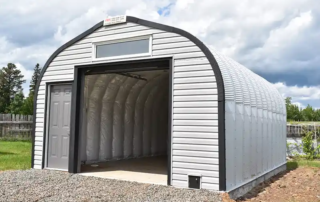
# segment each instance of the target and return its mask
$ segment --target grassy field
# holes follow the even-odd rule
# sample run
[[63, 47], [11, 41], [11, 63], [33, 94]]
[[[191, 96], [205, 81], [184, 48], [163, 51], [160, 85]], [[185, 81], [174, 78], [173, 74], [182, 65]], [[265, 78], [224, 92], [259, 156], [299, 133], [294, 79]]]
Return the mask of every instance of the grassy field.
[[31, 166], [31, 142], [27, 142], [13, 141], [14, 142], [6, 141], [1, 141], [0, 139], [0, 171], [9, 170], [29, 169]]
[[[0, 171], [8, 170], [29, 169], [31, 165], [31, 142], [21, 141], [1, 141], [0, 139]], [[287, 169], [290, 170], [294, 169], [298, 167], [313, 167], [320, 168], [320, 160], [315, 160], [311, 161], [302, 159], [296, 159], [294, 160], [288, 161], [287, 165]]]
[[312, 125], [317, 124], [315, 125], [320, 125], [320, 122], [314, 122], [300, 121], [301, 122], [295, 121], [288, 121], [288, 124], [299, 125]]
[[299, 167], [309, 167], [320, 168], [320, 160], [308, 160], [300, 159], [298, 160], [292, 160], [287, 162], [287, 170], [291, 170], [295, 169]]

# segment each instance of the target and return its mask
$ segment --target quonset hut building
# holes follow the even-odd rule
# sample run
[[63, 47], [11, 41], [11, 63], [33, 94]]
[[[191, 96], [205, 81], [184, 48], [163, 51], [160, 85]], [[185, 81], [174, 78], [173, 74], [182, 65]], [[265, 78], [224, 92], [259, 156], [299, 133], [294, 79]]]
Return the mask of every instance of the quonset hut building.
[[210, 49], [198, 39], [184, 30], [128, 16], [115, 16], [102, 21], [59, 48], [46, 62], [36, 87], [34, 107], [34, 123], [32, 157], [32, 168], [37, 169], [52, 169], [114, 178], [144, 182], [171, 185], [177, 187], [227, 191], [236, 196], [243, 194], [257, 183], [285, 169], [286, 165], [286, 108], [282, 97], [273, 85], [233, 60]]

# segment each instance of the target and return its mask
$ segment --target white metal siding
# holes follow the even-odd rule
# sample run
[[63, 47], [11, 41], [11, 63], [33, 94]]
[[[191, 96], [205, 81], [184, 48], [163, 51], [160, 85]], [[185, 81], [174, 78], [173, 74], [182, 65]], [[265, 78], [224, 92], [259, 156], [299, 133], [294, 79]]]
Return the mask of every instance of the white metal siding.
[[226, 116], [225, 120], [226, 128], [226, 179], [227, 191], [232, 190], [252, 180], [257, 177], [282, 165], [286, 162], [286, 145], [285, 141], [286, 137], [286, 114], [284, 100], [274, 86], [265, 80], [238, 63], [229, 58], [224, 56], [213, 50], [212, 50], [221, 70], [224, 81], [225, 88], [226, 108]]
[[[179, 187], [187, 187], [187, 175], [192, 174], [203, 175], [202, 188], [219, 190], [218, 152], [218, 125], [217, 92], [215, 76], [209, 62], [199, 48], [186, 38], [174, 33], [170, 33], [132, 23], [127, 24], [117, 25], [101, 28], [65, 50], [58, 55], [52, 62], [43, 76], [38, 94], [37, 100], [35, 144], [38, 146], [35, 149], [35, 155], [34, 168], [41, 168], [44, 125], [44, 120], [45, 88], [46, 82], [61, 81], [68, 81], [73, 80], [73, 70], [75, 65], [86, 64], [92, 63], [92, 42], [123, 38], [124, 37], [132, 37], [152, 34], [153, 42], [153, 48], [152, 57], [174, 56], [173, 69], [173, 86], [172, 142], [172, 185]], [[109, 62], [106, 60], [100, 63]]]

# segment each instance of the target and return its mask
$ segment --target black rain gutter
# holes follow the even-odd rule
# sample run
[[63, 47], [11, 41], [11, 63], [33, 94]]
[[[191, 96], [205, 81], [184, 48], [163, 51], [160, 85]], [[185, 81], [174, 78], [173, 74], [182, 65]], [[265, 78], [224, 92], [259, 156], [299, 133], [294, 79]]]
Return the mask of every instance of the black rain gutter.
[[[126, 16], [126, 21], [161, 30], [178, 34], [187, 38], [200, 48], [207, 58], [210, 63], [215, 74], [218, 92], [218, 127], [219, 141], [218, 139], [219, 147], [219, 191], [226, 191], [226, 158], [225, 117], [225, 92], [223, 78], [218, 64], [210, 50], [197, 38], [191, 34], [181, 29], [145, 20], [130, 16]], [[34, 150], [35, 134], [36, 112], [36, 108], [37, 96], [41, 80], [49, 65], [57, 55], [67, 48], [74, 44], [103, 26], [103, 20], [97, 24], [62, 46], [54, 52], [45, 64], [41, 72], [40, 77], [36, 85], [35, 93], [34, 98], [34, 112], [33, 110], [34, 117], [33, 121], [32, 142], [32, 169], [34, 165]]]

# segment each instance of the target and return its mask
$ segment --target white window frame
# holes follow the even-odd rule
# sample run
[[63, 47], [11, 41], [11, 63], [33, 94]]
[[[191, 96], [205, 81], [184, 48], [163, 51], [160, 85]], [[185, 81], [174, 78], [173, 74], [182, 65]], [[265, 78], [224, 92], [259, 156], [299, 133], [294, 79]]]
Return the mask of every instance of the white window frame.
[[[147, 36], [142, 36], [126, 38], [117, 39], [102, 41], [96, 42], [92, 42], [92, 61], [112, 60], [113, 60], [125, 58], [130, 58], [148, 56], [152, 56], [152, 35], [145, 35]], [[112, 44], [124, 42], [128, 42], [142, 40], [144, 39], [149, 39], [149, 52], [136, 54], [132, 54], [115, 56], [105, 57], [97, 58], [96, 55], [96, 47], [100, 45]]]

